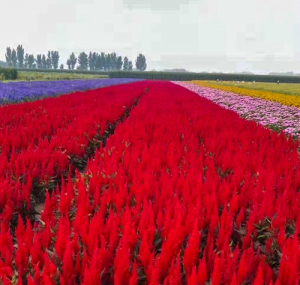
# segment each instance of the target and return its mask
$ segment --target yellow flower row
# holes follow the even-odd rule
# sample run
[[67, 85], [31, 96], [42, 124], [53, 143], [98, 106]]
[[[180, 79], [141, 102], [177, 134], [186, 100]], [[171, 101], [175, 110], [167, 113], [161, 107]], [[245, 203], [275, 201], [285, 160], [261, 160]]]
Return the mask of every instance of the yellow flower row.
[[229, 86], [201, 81], [189, 81], [189, 83], [191, 83], [205, 87], [222, 90], [225, 91], [238, 94], [244, 96], [249, 96], [277, 102], [283, 105], [293, 106], [296, 107], [300, 107], [300, 97], [298, 96], [289, 95], [270, 92], [268, 91], [254, 90], [237, 87], [233, 86]]

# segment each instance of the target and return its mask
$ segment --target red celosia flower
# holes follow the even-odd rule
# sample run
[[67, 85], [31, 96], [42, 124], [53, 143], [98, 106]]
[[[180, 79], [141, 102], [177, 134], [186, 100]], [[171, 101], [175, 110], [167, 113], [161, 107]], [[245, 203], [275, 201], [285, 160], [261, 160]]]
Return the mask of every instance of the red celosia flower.
[[185, 271], [187, 276], [191, 275], [192, 270], [196, 264], [195, 264], [198, 258], [198, 250], [200, 242], [200, 238], [201, 238], [198, 228], [198, 222], [197, 219], [194, 223], [194, 227], [190, 237], [188, 241], [188, 244], [184, 252], [183, 262]]
[[[168, 82], [143, 81], [137, 83], [63, 96], [59, 98], [1, 108], [0, 121], [0, 279], [3, 284], [10, 284], [17, 270], [20, 281], [38, 285], [45, 284], [135, 284], [139, 282], [150, 284], [179, 285], [183, 283], [205, 285], [205, 283], [238, 285], [246, 282], [256, 284], [277, 284], [294, 285], [298, 283], [300, 253], [298, 236], [299, 214], [300, 161], [296, 143], [240, 117], [183, 88]], [[33, 225], [27, 220], [25, 224], [22, 220], [30, 211], [32, 188], [36, 185], [52, 188], [46, 193], [45, 206], [40, 220]], [[148, 86], [149, 91], [130, 112], [130, 116], [117, 126], [112, 134], [93, 155], [91, 150], [99, 143], [99, 136], [108, 135], [108, 126], [115, 123]], [[89, 156], [86, 171], [81, 174], [71, 161], [82, 162]], [[10, 231], [16, 217], [16, 213], [21, 213], [14, 234]], [[279, 267], [277, 261], [276, 244], [282, 254]], [[263, 235], [267, 236], [264, 247], [256, 243], [263, 239]], [[53, 190], [53, 181], [63, 181]]]
[[261, 266], [259, 266], [256, 276], [254, 280], [254, 283], [252, 284], [257, 285], [264, 285], [264, 279], [263, 270]]

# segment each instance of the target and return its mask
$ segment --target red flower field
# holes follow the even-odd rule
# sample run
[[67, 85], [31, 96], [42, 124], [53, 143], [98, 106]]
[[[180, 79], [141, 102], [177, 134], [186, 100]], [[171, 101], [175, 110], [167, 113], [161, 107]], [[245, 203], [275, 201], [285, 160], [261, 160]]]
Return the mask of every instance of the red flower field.
[[[53, 284], [75, 285], [112, 284], [121, 285], [148, 284], [181, 285], [256, 284], [295, 285], [299, 283], [300, 256], [299, 240], [300, 228], [300, 160], [298, 152], [298, 142], [269, 130], [251, 121], [246, 121], [230, 110], [226, 110], [186, 89], [170, 82], [143, 81], [0, 108], [0, 120], [0, 279], [3, 284]], [[36, 204], [45, 201], [40, 217], [34, 211]]]

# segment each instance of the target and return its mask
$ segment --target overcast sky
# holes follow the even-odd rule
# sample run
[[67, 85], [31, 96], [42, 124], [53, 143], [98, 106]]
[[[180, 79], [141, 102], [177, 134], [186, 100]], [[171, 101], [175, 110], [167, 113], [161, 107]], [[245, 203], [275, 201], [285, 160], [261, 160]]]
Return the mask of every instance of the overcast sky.
[[148, 63], [148, 70], [171, 68], [184, 68], [190, 71], [225, 71], [229, 72], [242, 71], [266, 72], [273, 71], [289, 71], [300, 72], [300, 0], [105, 0], [20, 0], [8, 1], [0, 0], [0, 59], [4, 60], [7, 46], [16, 47], [20, 42], [25, 48], [25, 52], [36, 54], [45, 53], [49, 50], [59, 50], [61, 55], [61, 62], [65, 64], [66, 59], [71, 52], [78, 53], [82, 51], [110, 52], [115, 51], [120, 55], [127, 56], [134, 61], [138, 53], [145, 53]]

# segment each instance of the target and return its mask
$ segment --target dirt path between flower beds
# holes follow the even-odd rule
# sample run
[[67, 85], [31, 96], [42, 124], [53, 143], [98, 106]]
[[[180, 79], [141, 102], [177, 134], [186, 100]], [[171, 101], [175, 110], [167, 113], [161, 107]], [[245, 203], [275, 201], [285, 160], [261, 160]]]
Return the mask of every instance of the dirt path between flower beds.
[[[88, 160], [92, 158], [96, 151], [102, 145], [103, 148], [105, 148], [108, 138], [113, 135], [117, 126], [123, 123], [125, 119], [127, 119], [130, 115], [131, 110], [136, 107], [137, 107], [140, 100], [149, 90], [149, 88], [146, 88], [143, 94], [137, 98], [133, 104], [127, 108], [121, 116], [113, 123], [108, 123], [108, 124], [103, 136], [96, 136], [89, 144], [86, 149], [84, 158], [79, 160], [79, 158], [71, 157], [69, 163], [76, 167], [72, 174], [72, 179], [74, 179], [76, 170], [78, 170], [81, 174], [85, 173]], [[40, 217], [41, 213], [44, 209], [45, 205], [45, 199], [40, 201], [36, 201], [32, 207], [33, 211], [30, 216], [34, 218], [34, 220], [40, 222]], [[57, 179], [57, 183], [61, 187], [61, 179]], [[66, 183], [67, 177], [63, 177]], [[36, 189], [32, 189], [33, 191]]]

